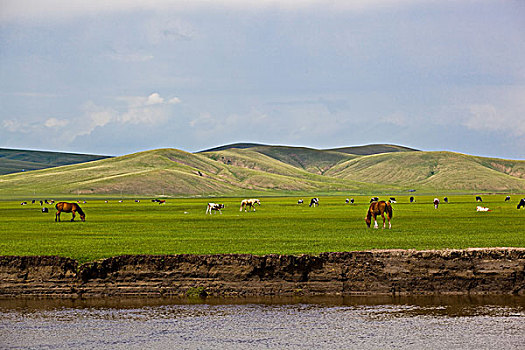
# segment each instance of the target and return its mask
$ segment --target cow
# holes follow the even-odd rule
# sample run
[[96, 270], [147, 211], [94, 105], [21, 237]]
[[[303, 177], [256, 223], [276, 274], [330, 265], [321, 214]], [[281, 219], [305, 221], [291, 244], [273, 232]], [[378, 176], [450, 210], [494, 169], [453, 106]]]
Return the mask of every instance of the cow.
[[355, 200], [354, 202], [354, 198], [351, 198], [350, 201], [351, 204], [354, 204]]
[[350, 201], [350, 199], [348, 198], [346, 198], [345, 202], [347, 205]]
[[223, 204], [212, 203], [208, 203], [206, 211], [206, 215], [207, 214], [209, 213], [211, 216], [212, 212], [213, 211], [217, 211], [221, 214], [222, 214], [221, 209], [225, 208], [225, 205]]
[[478, 202], [482, 202], [483, 201], [481, 197], [482, 196], [476, 196], [476, 201]]
[[440, 202], [438, 198], [434, 198], [434, 201], [433, 201], [435, 209], [438, 209], [439, 203]]
[[302, 204], [305, 202], [301, 199], [299, 200], [298, 200], [297, 204]]
[[448, 197], [444, 197], [444, 202], [447, 203], [448, 203]]
[[410, 198], [410, 203], [412, 203], [416, 200], [415, 199], [412, 195]]
[[525, 207], [525, 198], [522, 198], [517, 206], [517, 209], [519, 209], [523, 207]]
[[505, 201], [505, 202], [510, 201], [511, 197], [510, 196], [506, 196]]
[[315, 206], [313, 207], [315, 207], [319, 205], [319, 198], [315, 197], [317, 198], [312, 198], [310, 202], [309, 207]]
[[396, 201], [395, 197], [390, 197], [389, 200], [390, 203], [396, 203]]
[[245, 199], [241, 201], [240, 211], [242, 212], [243, 208], [246, 213], [247, 209], [250, 212], [253, 207], [253, 211], [255, 211], [255, 204], [256, 204], [260, 206], [261, 204], [259, 199]]
[[370, 199], [370, 203], [375, 202], [373, 201], [377, 201], [380, 199], [377, 197], [373, 197]]

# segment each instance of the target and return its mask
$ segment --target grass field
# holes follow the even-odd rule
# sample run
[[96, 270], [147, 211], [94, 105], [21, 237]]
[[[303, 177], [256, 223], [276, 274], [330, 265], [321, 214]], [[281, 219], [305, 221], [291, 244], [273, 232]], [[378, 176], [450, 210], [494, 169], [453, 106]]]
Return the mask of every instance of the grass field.
[[205, 215], [207, 199], [168, 199], [165, 204], [152, 203], [150, 199], [141, 199], [140, 204], [129, 198], [120, 203], [116, 200], [86, 199], [87, 203], [80, 205], [86, 213], [86, 222], [70, 222], [71, 214], [62, 213], [62, 222], [54, 223], [54, 207], [48, 205], [50, 213], [42, 213], [39, 203], [21, 206], [19, 201], [0, 201], [0, 255], [56, 255], [74, 258], [82, 262], [125, 254], [178, 254], [182, 253], [201, 254], [238, 253], [263, 254], [294, 254], [377, 249], [430, 249], [484, 247], [525, 247], [525, 210], [516, 210], [518, 197], [514, 195], [510, 202], [504, 202], [505, 195], [484, 196], [482, 205], [491, 208], [491, 212], [476, 212], [476, 203], [473, 196], [449, 196], [449, 204], [442, 203], [436, 211], [429, 196], [416, 196], [416, 203], [409, 204], [409, 196], [397, 196], [391, 230], [367, 229], [364, 220], [370, 197], [355, 197], [356, 205], [345, 204], [345, 197], [320, 197], [320, 207], [308, 207], [309, 198], [304, 197], [305, 204], [297, 205], [298, 197], [260, 198], [262, 205], [253, 212], [239, 212], [240, 197], [208, 200], [227, 205], [222, 214]]

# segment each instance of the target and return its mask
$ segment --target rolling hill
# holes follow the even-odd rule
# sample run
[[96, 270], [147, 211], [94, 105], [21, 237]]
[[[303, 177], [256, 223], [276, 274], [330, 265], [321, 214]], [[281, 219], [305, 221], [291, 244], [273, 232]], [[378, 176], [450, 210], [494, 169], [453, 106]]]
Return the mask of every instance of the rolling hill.
[[0, 175], [18, 172], [49, 168], [64, 165], [80, 163], [101, 159], [108, 158], [108, 156], [81, 154], [72, 153], [54, 152], [8, 149], [0, 148]]
[[370, 148], [367, 155], [359, 155], [333, 150], [319, 150], [303, 147], [248, 145], [245, 147], [226, 147], [195, 153], [190, 153], [175, 149], [161, 149], [52, 168], [9, 174], [0, 176], [0, 197], [17, 197], [31, 195], [65, 195], [76, 196], [90, 194], [109, 196], [228, 196], [321, 194], [336, 193], [399, 193], [414, 188], [421, 192], [451, 191], [456, 192], [525, 192], [525, 161], [518, 161], [479, 157], [449, 152], [431, 152], [415, 151], [399, 146], [400, 151], [374, 154], [371, 150], [382, 150], [377, 144]]

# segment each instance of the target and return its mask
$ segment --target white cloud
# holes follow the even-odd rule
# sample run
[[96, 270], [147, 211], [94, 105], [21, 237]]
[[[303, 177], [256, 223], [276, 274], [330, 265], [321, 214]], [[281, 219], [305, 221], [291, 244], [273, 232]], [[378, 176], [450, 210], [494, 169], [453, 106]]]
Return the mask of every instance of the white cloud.
[[164, 99], [157, 93], [151, 93], [153, 94], [149, 95], [145, 103], [145, 105], [153, 105], [160, 104], [164, 103]]
[[67, 120], [62, 120], [55, 118], [50, 118], [45, 121], [44, 125], [49, 128], [62, 127], [63, 127], [69, 124], [69, 121]]
[[28, 132], [27, 128], [28, 129], [26, 124], [21, 122], [17, 120], [4, 120], [2, 123], [2, 127], [10, 132]]
[[178, 97], [175, 97], [171, 98], [168, 102], [168, 104], [177, 104], [181, 103], [181, 101]]
[[499, 110], [492, 104], [473, 104], [468, 107], [468, 114], [463, 124], [465, 126], [469, 129], [483, 131], [481, 130], [494, 131], [505, 131], [517, 136], [525, 136], [525, 118], [522, 118], [521, 111], [514, 115], [513, 111], [509, 110], [503, 112]]

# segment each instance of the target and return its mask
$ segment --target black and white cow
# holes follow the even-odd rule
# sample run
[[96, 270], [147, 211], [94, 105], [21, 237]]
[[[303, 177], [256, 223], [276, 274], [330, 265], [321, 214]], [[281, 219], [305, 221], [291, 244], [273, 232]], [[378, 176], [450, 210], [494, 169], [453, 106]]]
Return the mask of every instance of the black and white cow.
[[375, 202], [373, 201], [377, 201], [380, 199], [377, 197], [373, 197], [370, 199], [370, 203]]
[[505, 202], [510, 201], [511, 197], [510, 199], [510, 196], [506, 196], [505, 201]]
[[476, 196], [476, 201], [478, 202], [482, 202], [482, 200], [481, 196]]
[[208, 203], [206, 211], [206, 214], [212, 214], [212, 211], [217, 211], [221, 214], [222, 214], [221, 209], [225, 208], [225, 205], [223, 204], [212, 203]]
[[395, 197], [390, 197], [389, 200], [390, 203], [396, 203], [396, 201]]
[[299, 199], [297, 203], [298, 204], [303, 204], [303, 200], [301, 199]]
[[444, 197], [444, 202], [447, 203], [448, 203], [448, 197]]
[[525, 207], [525, 198], [522, 198], [519, 203], [517, 207], [517, 209], [519, 209], [523, 207]]
[[314, 207], [319, 205], [319, 199], [317, 198], [312, 198], [309, 205], [310, 207], [314, 206]]
[[415, 199], [412, 195], [410, 198], [410, 203], [412, 203], [416, 200]]

